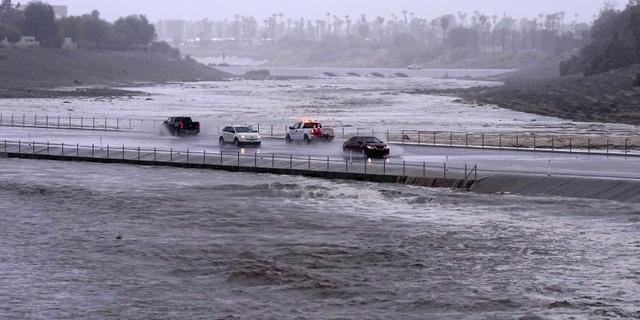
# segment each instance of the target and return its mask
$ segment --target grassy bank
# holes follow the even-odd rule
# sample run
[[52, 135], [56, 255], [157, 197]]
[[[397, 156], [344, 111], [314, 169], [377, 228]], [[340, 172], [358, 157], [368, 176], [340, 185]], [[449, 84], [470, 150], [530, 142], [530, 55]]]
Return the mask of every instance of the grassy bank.
[[563, 118], [576, 121], [622, 123], [640, 125], [640, 87], [634, 85], [635, 80], [640, 72], [640, 64], [609, 72], [591, 76], [576, 75], [572, 76], [540, 79], [508, 78], [504, 86], [496, 87], [478, 87], [467, 89], [439, 90], [417, 90], [410, 93], [419, 94], [435, 94], [461, 97], [462, 101], [473, 104], [493, 104], [513, 110]]
[[227, 75], [222, 72], [202, 65], [190, 60], [174, 59], [164, 55], [146, 52], [134, 51], [120, 52], [108, 51], [69, 50], [36, 48], [24, 49], [14, 49], [2, 48], [0, 52], [0, 88], [44, 88], [85, 85], [103, 85], [126, 84], [141, 82], [185, 81], [204, 80], [219, 80]]

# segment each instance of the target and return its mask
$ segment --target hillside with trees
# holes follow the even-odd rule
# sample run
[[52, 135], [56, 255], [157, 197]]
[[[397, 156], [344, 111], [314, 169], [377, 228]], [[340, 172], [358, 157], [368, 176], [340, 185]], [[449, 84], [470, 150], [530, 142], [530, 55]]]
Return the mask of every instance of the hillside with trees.
[[[132, 15], [120, 18], [112, 23], [101, 18], [98, 11], [79, 16], [72, 16], [56, 19], [53, 8], [49, 5], [41, 2], [32, 2], [23, 8], [9, 0], [3, 0], [0, 4], [0, 41], [4, 39], [10, 44], [4, 49], [0, 43], [0, 88], [21, 88], [90, 85], [98, 84], [102, 85], [144, 82], [213, 80], [224, 78], [226, 74], [198, 63], [189, 57], [182, 58], [180, 52], [165, 42], [157, 42], [155, 27], [142, 15]], [[14, 48], [21, 40], [22, 36], [32, 36], [39, 44], [40, 48]], [[78, 50], [61, 50], [65, 37], [77, 44]]]
[[568, 75], [582, 73], [589, 76], [625, 67], [633, 64], [640, 63], [640, 1], [634, 0], [629, 3], [626, 10], [619, 12], [612, 7], [606, 7], [602, 12], [599, 19], [595, 23], [592, 30], [593, 41], [584, 48], [579, 55], [575, 55], [561, 64], [561, 75]]
[[[640, 0], [629, 1], [625, 10], [618, 11], [609, 6], [604, 9], [595, 23], [592, 33], [593, 40], [581, 52], [560, 64], [560, 69], [564, 75], [551, 78], [535, 79], [524, 77], [522, 73], [507, 80], [504, 86], [491, 88], [480, 87], [467, 90], [457, 90], [439, 93], [464, 97], [468, 103], [479, 103], [494, 104], [520, 111], [560, 117], [573, 120], [624, 123], [640, 125]], [[435, 93], [426, 91], [418, 93]]]

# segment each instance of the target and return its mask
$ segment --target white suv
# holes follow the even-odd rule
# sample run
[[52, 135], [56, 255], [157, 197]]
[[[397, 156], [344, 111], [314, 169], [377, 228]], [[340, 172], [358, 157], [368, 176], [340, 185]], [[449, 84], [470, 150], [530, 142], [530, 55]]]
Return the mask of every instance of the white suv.
[[249, 127], [245, 126], [226, 126], [222, 131], [219, 140], [220, 145], [222, 146], [228, 143], [232, 143], [236, 146], [245, 145], [250, 145], [261, 146], [261, 137], [257, 131]]

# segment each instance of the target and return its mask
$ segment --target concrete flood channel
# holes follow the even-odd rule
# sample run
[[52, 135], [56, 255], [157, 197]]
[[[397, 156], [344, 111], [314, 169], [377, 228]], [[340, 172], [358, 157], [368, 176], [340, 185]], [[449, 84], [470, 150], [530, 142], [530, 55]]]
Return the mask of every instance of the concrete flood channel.
[[239, 152], [228, 152], [210, 153], [203, 151], [148, 149], [122, 147], [118, 148], [27, 142], [0, 142], [0, 155], [11, 158], [69, 161], [79, 161], [101, 163], [118, 163], [135, 165], [158, 166], [220, 170], [236, 172], [265, 173], [293, 175], [330, 179], [340, 179], [386, 183], [397, 183], [436, 188], [446, 188], [468, 190], [477, 182], [477, 167], [468, 165], [463, 168], [452, 168], [445, 165], [439, 167], [429, 166], [425, 163], [393, 163], [385, 159], [366, 159], [361, 157], [348, 159], [308, 157], [290, 155], [286, 156], [271, 154], [243, 154]]

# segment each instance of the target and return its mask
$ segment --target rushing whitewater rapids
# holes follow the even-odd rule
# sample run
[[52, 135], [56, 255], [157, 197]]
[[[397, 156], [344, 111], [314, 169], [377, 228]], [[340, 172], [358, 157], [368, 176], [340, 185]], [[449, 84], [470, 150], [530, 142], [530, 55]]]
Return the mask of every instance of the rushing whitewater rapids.
[[507, 196], [488, 196], [404, 186], [319, 180], [295, 177], [129, 166], [0, 159], [0, 319], [371, 319], [602, 319], [614, 317], [640, 318], [640, 206], [612, 202]]

